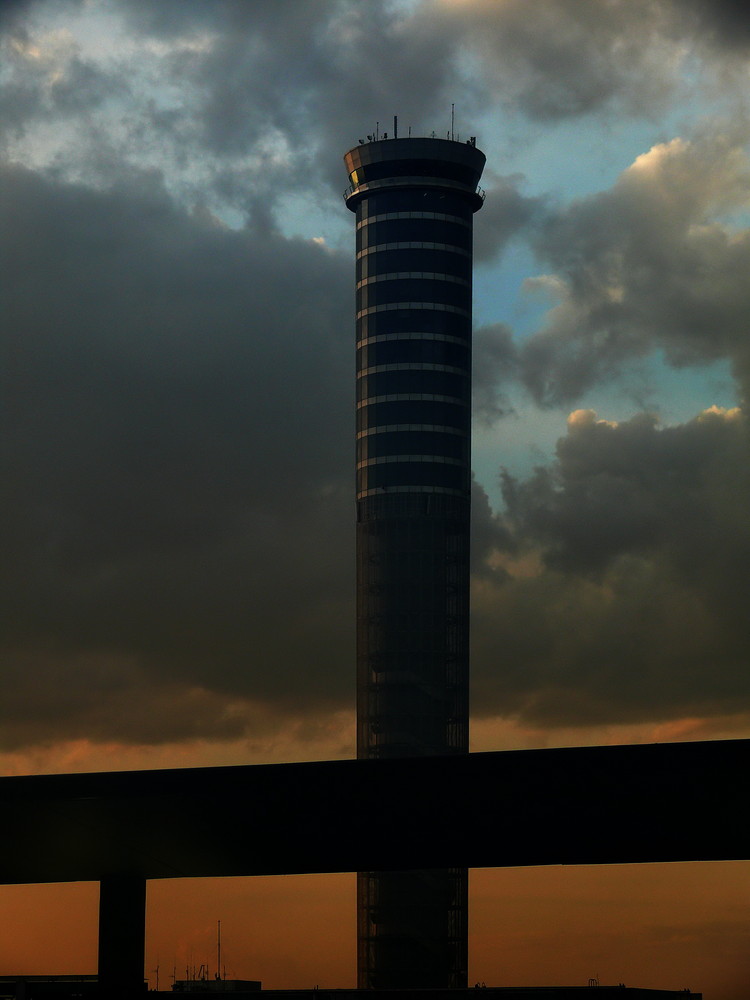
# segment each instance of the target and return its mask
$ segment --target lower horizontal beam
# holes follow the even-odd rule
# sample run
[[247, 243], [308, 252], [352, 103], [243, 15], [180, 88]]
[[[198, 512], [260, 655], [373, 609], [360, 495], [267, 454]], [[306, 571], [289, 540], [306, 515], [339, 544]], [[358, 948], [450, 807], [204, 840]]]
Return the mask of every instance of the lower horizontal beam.
[[343, 761], [299, 764], [0, 778], [0, 815], [14, 818], [0, 827], [0, 883], [99, 880], [103, 874], [134, 874], [147, 878], [435, 868], [742, 859], [748, 857], [744, 795], [738, 776], [750, 770], [750, 740], [521, 751], [382, 761]]

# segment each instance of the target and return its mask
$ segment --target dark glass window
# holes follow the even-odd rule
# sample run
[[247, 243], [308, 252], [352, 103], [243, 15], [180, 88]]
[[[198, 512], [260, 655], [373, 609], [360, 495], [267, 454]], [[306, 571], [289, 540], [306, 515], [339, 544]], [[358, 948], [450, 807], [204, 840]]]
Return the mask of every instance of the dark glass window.
[[465, 376], [439, 371], [421, 371], [417, 370], [384, 372], [361, 377], [357, 381], [357, 398], [362, 399], [382, 395], [405, 394], [422, 394], [426, 393], [464, 398], [468, 391], [468, 380]]
[[462, 490], [468, 488], [468, 473], [464, 467], [437, 463], [422, 462], [418, 463], [397, 462], [367, 467], [357, 472], [357, 485], [358, 491], [376, 488], [385, 488], [411, 485], [424, 486], [435, 486]]
[[455, 162], [444, 160], [439, 162], [429, 159], [401, 159], [397, 160], [377, 161], [363, 165], [356, 170], [357, 183], [370, 182], [388, 177], [421, 176], [436, 176], [457, 181], [469, 185], [476, 182], [476, 170], [469, 166]]
[[[385, 495], [381, 494], [360, 500], [357, 504], [357, 518], [360, 523], [368, 522], [368, 534], [377, 534], [385, 519], [400, 518], [410, 518], [409, 526], [412, 531], [416, 524], [424, 524], [423, 514], [431, 514], [450, 519], [453, 529], [463, 535], [469, 520], [469, 503], [467, 498], [451, 497], [439, 494], [430, 495], [418, 494]], [[400, 546], [402, 552], [407, 546]], [[392, 521], [389, 530], [394, 526]]]
[[386, 243], [407, 242], [427, 242], [442, 243], [472, 251], [472, 232], [471, 228], [455, 223], [432, 219], [395, 219], [374, 222], [357, 229], [357, 250]]
[[469, 220], [473, 214], [472, 207], [467, 199], [456, 192], [416, 188], [368, 194], [358, 208], [357, 219], [389, 212], [410, 211], [430, 211], [456, 215]]
[[370, 428], [398, 424], [418, 424], [454, 427], [468, 432], [470, 424], [470, 410], [468, 406], [442, 401], [420, 400], [404, 400], [373, 403], [359, 408], [357, 412], [357, 431]]
[[419, 308], [417, 309], [401, 309], [371, 314], [358, 320], [357, 325], [358, 340], [379, 335], [404, 332], [415, 333], [441, 333], [463, 338], [468, 341], [471, 336], [471, 322], [469, 318], [452, 312]]
[[356, 275], [358, 280], [377, 274], [411, 271], [428, 272], [453, 275], [470, 281], [472, 270], [471, 258], [445, 251], [424, 249], [406, 249], [404, 250], [390, 250], [373, 253], [358, 259]]
[[469, 369], [470, 357], [468, 347], [443, 341], [423, 340], [392, 340], [374, 343], [359, 349], [357, 360], [358, 371], [376, 365], [402, 363], [419, 363], [442, 364]]
[[386, 280], [357, 288], [357, 311], [374, 306], [395, 302], [429, 302], [453, 305], [471, 311], [471, 288], [457, 283], [435, 279], [419, 279], [414, 278]]
[[409, 431], [383, 432], [366, 436], [357, 440], [357, 462], [372, 458], [394, 455], [435, 455], [468, 461], [468, 438], [459, 435], [436, 432]]

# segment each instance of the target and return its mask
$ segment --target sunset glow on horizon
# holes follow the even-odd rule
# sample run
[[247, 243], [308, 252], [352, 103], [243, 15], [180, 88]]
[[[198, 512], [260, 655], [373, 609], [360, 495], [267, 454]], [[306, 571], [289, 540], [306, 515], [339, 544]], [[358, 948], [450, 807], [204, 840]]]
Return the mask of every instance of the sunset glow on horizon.
[[[688, 989], [743, 1000], [750, 964], [747, 949], [747, 894], [750, 889], [750, 862], [488, 869], [472, 869], [470, 880], [470, 982], [483, 981], [492, 986], [534, 986], [585, 985], [591, 977], [606, 985], [625, 985], [670, 990]], [[267, 989], [351, 988], [355, 979], [355, 876], [347, 874], [211, 879], [156, 880], [148, 883], [146, 973], [153, 989], [158, 964], [161, 989], [203, 964], [215, 972], [217, 921], [221, 920], [223, 966], [228, 978], [260, 979]], [[96, 970], [97, 886], [91, 883], [3, 887], [3, 913], [12, 912], [16, 965], [3, 958], [0, 975], [23, 971], [28, 974], [93, 974]], [[714, 985], [708, 992], [702, 984], [708, 977]]]

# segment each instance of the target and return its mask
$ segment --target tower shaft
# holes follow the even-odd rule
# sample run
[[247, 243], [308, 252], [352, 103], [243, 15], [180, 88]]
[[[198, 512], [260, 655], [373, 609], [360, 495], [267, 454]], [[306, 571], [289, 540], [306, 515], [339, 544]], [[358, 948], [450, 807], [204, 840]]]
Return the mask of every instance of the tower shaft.
[[[472, 246], [473, 213], [483, 204], [476, 187], [486, 158], [474, 145], [444, 140], [407, 138], [377, 141], [353, 148], [345, 157], [351, 184], [345, 200], [357, 217], [356, 306], [357, 376], [357, 753], [364, 759], [468, 752], [470, 453]], [[359, 873], [358, 882], [358, 986], [362, 988], [466, 986], [467, 963], [467, 871], [453, 869], [441, 871]], [[373, 809], [387, 809], [387, 803], [373, 803]]]

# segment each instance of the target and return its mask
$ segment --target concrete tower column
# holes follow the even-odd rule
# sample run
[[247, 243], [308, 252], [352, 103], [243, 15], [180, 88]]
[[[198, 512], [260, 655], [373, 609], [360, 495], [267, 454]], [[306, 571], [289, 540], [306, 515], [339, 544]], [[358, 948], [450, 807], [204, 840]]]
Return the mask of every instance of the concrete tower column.
[[[484, 200], [478, 185], [486, 157], [473, 144], [437, 139], [409, 138], [371, 141], [353, 148], [344, 156], [350, 182], [345, 204], [356, 214], [357, 459], [357, 742], [359, 758], [388, 758], [468, 752], [471, 332], [473, 216]], [[364, 873], [358, 875], [358, 984], [360, 988], [462, 987], [467, 979], [467, 871], [454, 870]], [[372, 802], [373, 811], [387, 809], [387, 802]]]

